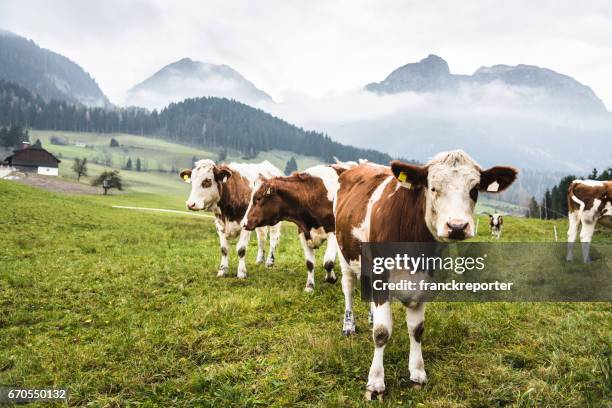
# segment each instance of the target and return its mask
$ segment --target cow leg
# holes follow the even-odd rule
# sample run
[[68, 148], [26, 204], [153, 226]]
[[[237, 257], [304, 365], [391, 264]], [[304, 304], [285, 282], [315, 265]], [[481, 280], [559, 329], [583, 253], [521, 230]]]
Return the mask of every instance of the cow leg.
[[228, 254], [228, 249], [229, 247], [228, 242], [223, 226], [221, 222], [215, 219], [215, 224], [220, 243], [221, 256], [221, 260], [220, 265], [217, 276], [221, 277], [225, 276], [229, 269]]
[[273, 267], [275, 260], [275, 251], [280, 239], [281, 232], [281, 228], [282, 224], [280, 222], [275, 225], [269, 227], [269, 235], [270, 245], [269, 250], [268, 257], [266, 261], [266, 267]]
[[315, 283], [314, 276], [314, 269], [315, 257], [313, 249], [308, 246], [304, 233], [300, 233], [299, 236], [300, 242], [302, 246], [303, 251], [306, 262], [307, 272], [307, 278], [306, 285], [303, 291], [309, 292], [313, 292]]
[[578, 211], [573, 211], [568, 214], [569, 226], [567, 234], [567, 252], [566, 261], [573, 261], [573, 250], [578, 230], [580, 223], [580, 215]]
[[385, 347], [392, 333], [392, 322], [391, 305], [389, 301], [379, 305], [375, 304], [372, 305], [373, 317], [373, 339], [375, 344], [375, 348], [371, 366], [369, 372], [365, 395], [366, 400], [373, 400], [377, 399], [383, 395], [385, 390], [383, 357]]
[[587, 220], [583, 216], [582, 222], [582, 226], [580, 234], [580, 238], [582, 249], [583, 259], [584, 263], [590, 263], [591, 259], [589, 255], [590, 248], [590, 244], [595, 228], [596, 220]]
[[409, 364], [410, 379], [415, 386], [419, 387], [426, 383], [427, 379], [422, 356], [421, 345], [421, 341], [424, 330], [424, 324], [425, 304], [421, 303], [414, 306], [406, 306], [406, 318], [410, 341], [410, 348], [408, 366]]
[[245, 260], [246, 250], [250, 238], [251, 232], [244, 229], [242, 229], [240, 233], [239, 239], [237, 245], [237, 252], [239, 259], [238, 269], [237, 273], [237, 277], [241, 279], [246, 278], [246, 270], [247, 272]]
[[334, 233], [328, 233], [327, 245], [326, 250], [324, 256], [324, 266], [326, 273], [325, 281], [329, 283], [334, 283], [338, 280], [334, 272], [335, 260], [338, 252], [337, 248], [337, 244]]
[[264, 262], [265, 249], [266, 237], [266, 227], [260, 227], [255, 229], [257, 237], [258, 247], [257, 257], [256, 260], [256, 264], [260, 264]]
[[353, 273], [348, 263], [343, 257], [342, 253], [339, 253], [339, 258], [341, 266], [342, 278], [342, 289], [345, 301], [345, 309], [342, 333], [347, 336], [355, 333], [355, 322], [352, 307], [353, 283]]

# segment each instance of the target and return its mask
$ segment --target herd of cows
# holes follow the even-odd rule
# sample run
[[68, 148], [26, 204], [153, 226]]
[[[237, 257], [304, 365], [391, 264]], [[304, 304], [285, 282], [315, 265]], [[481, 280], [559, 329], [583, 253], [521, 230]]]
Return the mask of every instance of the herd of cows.
[[[257, 164], [216, 164], [211, 160], [199, 160], [193, 169], [182, 170], [180, 177], [191, 184], [191, 193], [186, 203], [189, 210], [205, 210], [215, 213], [215, 224], [221, 246], [221, 261], [218, 277], [228, 273], [228, 239], [238, 237], [237, 252], [239, 259], [237, 276], [245, 279], [247, 271], [245, 259], [247, 245], [252, 231], [256, 231], [259, 246], [256, 261], [270, 267], [275, 263], [275, 252], [281, 233], [281, 220], [296, 223], [306, 262], [307, 277], [304, 291], [313, 291], [315, 286], [314, 268], [315, 260], [314, 250], [328, 240], [323, 262], [326, 273], [325, 281], [333, 284], [337, 279], [334, 273], [335, 260], [339, 258], [345, 307], [342, 333], [349, 335], [355, 333], [355, 321], [352, 309], [353, 297], [353, 275], [360, 278], [361, 242], [445, 242], [461, 240], [475, 236], [474, 210], [479, 192], [499, 193], [509, 187], [517, 178], [517, 169], [501, 165], [484, 170], [462, 150], [439, 153], [424, 166], [395, 161], [386, 166], [364, 161], [321, 165], [287, 176], [267, 161]], [[570, 204], [570, 229], [568, 235], [568, 260], [571, 260], [571, 251], [579, 222], [583, 223], [581, 237], [584, 259], [588, 261], [588, 243], [598, 220], [608, 223], [612, 217], [612, 182], [576, 181], [567, 193]], [[383, 359], [384, 350], [392, 331], [391, 305], [387, 302], [372, 302], [370, 315], [375, 349], [366, 387], [366, 399], [378, 399], [385, 391]], [[416, 386], [422, 386], [427, 380], [421, 351], [425, 304], [413, 301], [405, 301], [406, 319], [410, 340], [409, 362], [410, 380]], [[503, 221], [499, 214], [490, 217], [491, 232], [498, 239]], [[269, 250], [266, 258], [264, 245], [269, 234]]]

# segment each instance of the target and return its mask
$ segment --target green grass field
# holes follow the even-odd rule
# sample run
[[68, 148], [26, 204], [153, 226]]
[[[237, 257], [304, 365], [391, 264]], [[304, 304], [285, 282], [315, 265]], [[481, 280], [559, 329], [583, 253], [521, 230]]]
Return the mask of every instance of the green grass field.
[[[114, 204], [155, 207], [174, 203], [174, 199], [142, 193], [102, 196], [60, 195], [0, 179], [0, 220], [3, 241], [0, 251], [0, 384], [22, 387], [67, 387], [70, 391], [69, 405], [98, 407], [133, 406], [185, 407], [204, 406], [371, 406], [362, 401], [373, 348], [365, 303], [356, 298], [357, 335], [348, 339], [341, 335], [343, 299], [339, 282], [334, 285], [322, 283], [323, 270], [317, 265], [317, 286], [313, 294], [304, 293], [305, 269], [295, 227], [285, 224], [275, 266], [271, 271], [254, 264], [255, 237], [247, 253], [249, 276], [246, 280], [216, 277], [220, 251], [211, 219], [173, 214], [140, 212], [110, 208]], [[423, 351], [429, 382], [421, 391], [409, 388], [407, 361], [409, 341], [400, 304], [394, 304], [394, 332], [385, 353], [386, 397], [381, 406], [406, 407], [610, 407], [610, 370], [612, 335], [612, 310], [609, 303], [490, 303], [486, 304], [432, 303], [427, 308]], [[552, 222], [507, 217], [502, 241], [552, 241]], [[480, 240], [488, 240], [485, 216], [480, 217]], [[594, 240], [612, 243], [612, 234], [600, 230]], [[234, 250], [229, 264], [234, 276], [237, 262]], [[564, 239], [566, 225], [558, 221], [560, 237]]]

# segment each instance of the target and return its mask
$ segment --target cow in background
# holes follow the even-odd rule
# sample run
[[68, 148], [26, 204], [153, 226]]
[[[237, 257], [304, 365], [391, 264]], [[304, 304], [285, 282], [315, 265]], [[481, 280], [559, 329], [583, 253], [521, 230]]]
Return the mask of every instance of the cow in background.
[[[336, 223], [336, 236], [340, 252], [339, 257], [342, 273], [342, 285], [345, 298], [345, 310], [343, 332], [347, 334], [354, 333], [355, 329], [352, 308], [353, 273], [360, 276], [361, 242], [417, 242], [454, 241], [472, 237], [474, 233], [473, 211], [480, 191], [501, 192], [513, 183], [518, 172], [512, 167], [495, 167], [484, 170], [465, 153], [459, 150], [439, 154], [424, 166], [415, 165], [396, 161], [391, 162], [391, 168], [365, 163], [344, 171], [339, 178], [340, 186], [334, 202], [334, 211]], [[392, 333], [391, 305], [388, 301], [371, 303], [373, 318], [373, 338], [375, 349], [366, 387], [365, 399], [375, 399], [385, 391], [383, 357], [385, 347]], [[424, 330], [424, 304], [410, 300], [406, 305], [406, 318], [410, 340], [410, 352], [408, 362], [411, 382], [420, 386], [427, 381], [421, 350], [421, 343]]]
[[[188, 209], [194, 211], [204, 210], [213, 212], [215, 216], [215, 224], [221, 247], [221, 262], [217, 276], [225, 276], [229, 269], [228, 258], [228, 239], [239, 237], [236, 249], [239, 259], [237, 278], [245, 278], [247, 271], [245, 260], [246, 250], [251, 232], [241, 227], [240, 222], [245, 215], [256, 180], [261, 176], [268, 177], [279, 176], [283, 173], [267, 160], [257, 164], [237, 163], [217, 165], [211, 160], [199, 160], [192, 170], [187, 169], [180, 172], [180, 177], [187, 182], [191, 183], [192, 190], [186, 204]], [[274, 263], [274, 253], [280, 237], [280, 223], [269, 227], [270, 248], [266, 262], [266, 266], [271, 267]], [[264, 263], [266, 234], [268, 227], [256, 229], [258, 244], [257, 263]]]
[[567, 261], [573, 261], [573, 250], [578, 229], [581, 223], [580, 240], [582, 247], [583, 262], [588, 263], [591, 261], [589, 254], [590, 244], [597, 222], [612, 229], [612, 181], [582, 180], [574, 180], [570, 185], [568, 189], [568, 211], [569, 227], [567, 235], [568, 239]]
[[503, 217], [502, 215], [498, 213], [493, 213], [495, 214], [489, 214], [491, 234], [492, 237], [498, 239], [501, 237], [503, 222]]

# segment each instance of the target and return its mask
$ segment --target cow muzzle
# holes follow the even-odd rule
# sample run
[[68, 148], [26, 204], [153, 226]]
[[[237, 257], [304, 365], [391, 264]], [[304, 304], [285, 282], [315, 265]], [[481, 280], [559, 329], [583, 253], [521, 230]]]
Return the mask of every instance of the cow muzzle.
[[445, 228], [448, 239], [455, 240], [462, 240], [467, 238], [472, 235], [469, 234], [470, 226], [468, 221], [463, 220], [459, 219], [452, 219], [446, 222]]

